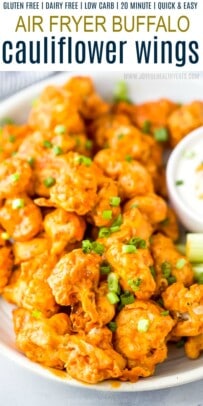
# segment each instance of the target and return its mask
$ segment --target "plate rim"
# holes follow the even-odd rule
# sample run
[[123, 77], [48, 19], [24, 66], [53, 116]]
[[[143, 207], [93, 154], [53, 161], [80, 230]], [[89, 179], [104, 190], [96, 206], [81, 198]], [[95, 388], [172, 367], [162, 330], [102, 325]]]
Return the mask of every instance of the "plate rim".
[[[72, 378], [63, 379], [55, 375], [47, 368], [41, 365], [31, 361], [21, 353], [14, 347], [10, 347], [2, 342], [0, 340], [0, 354], [12, 360], [21, 367], [27, 369], [27, 370], [51, 381], [59, 382], [63, 384], [67, 384], [73, 387], [77, 387], [96, 391], [113, 392], [139, 392], [152, 391], [179, 386], [182, 385], [203, 379], [203, 366], [198, 366], [193, 370], [189, 371], [183, 371], [177, 374], [175, 373], [168, 377], [164, 377], [154, 375], [146, 379], [140, 379], [137, 383], [121, 382], [118, 387], [113, 387], [110, 380], [94, 385], [83, 383]], [[28, 100], [33, 99], [34, 95], [39, 93], [46, 85], [59, 85], [74, 76], [90, 76], [94, 79], [99, 77], [104, 78], [104, 76], [114, 77], [114, 81], [116, 80], [123, 79], [123, 73], [121, 72], [98, 72], [89, 72], [85, 71], [81, 73], [77, 72], [66, 72], [51, 76], [18, 92], [0, 103], [0, 117], [4, 117], [7, 112], [15, 109], [18, 104], [24, 103]], [[155, 79], [154, 82], [162, 84], [168, 82], [174, 85], [174, 80]], [[198, 85], [200, 81], [203, 87], [203, 77], [198, 80], [190, 80], [191, 85], [192, 83]], [[147, 79], [143, 82], [146, 86], [152, 79]], [[187, 80], [182, 79], [183, 84], [188, 84]], [[2, 300], [7, 304], [0, 296], [0, 305]], [[138, 82], [137, 78], [134, 82]], [[0, 306], [0, 311], [2, 310]]]

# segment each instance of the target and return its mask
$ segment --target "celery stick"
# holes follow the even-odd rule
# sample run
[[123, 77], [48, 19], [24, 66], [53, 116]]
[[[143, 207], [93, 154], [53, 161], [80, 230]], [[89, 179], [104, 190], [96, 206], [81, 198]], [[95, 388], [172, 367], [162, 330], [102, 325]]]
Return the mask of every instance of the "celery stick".
[[176, 244], [176, 248], [181, 254], [185, 255], [186, 253], [186, 246], [183, 244]]
[[187, 234], [186, 241], [186, 255], [190, 262], [200, 263], [203, 262], [203, 233], [189, 233], [191, 234]]
[[203, 264], [195, 264], [197, 265], [193, 265], [193, 269], [195, 281], [200, 284], [203, 284]]

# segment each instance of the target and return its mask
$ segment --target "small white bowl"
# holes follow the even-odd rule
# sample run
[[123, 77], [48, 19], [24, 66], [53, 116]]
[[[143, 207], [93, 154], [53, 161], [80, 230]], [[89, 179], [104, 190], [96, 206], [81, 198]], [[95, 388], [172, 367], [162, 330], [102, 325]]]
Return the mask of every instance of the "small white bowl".
[[[203, 216], [196, 212], [194, 207], [191, 204], [190, 191], [188, 189], [188, 201], [190, 204], [186, 204], [188, 203], [182, 199], [179, 189], [176, 184], [177, 176], [177, 171], [180, 161], [183, 157], [184, 151], [191, 150], [200, 139], [200, 137], [203, 138], [203, 127], [200, 127], [190, 133], [177, 145], [173, 151], [170, 156], [167, 164], [166, 175], [167, 185], [170, 201], [180, 221], [185, 227], [188, 231], [197, 232], [203, 232]], [[189, 173], [189, 177], [193, 175]], [[189, 165], [189, 159], [188, 162]]]

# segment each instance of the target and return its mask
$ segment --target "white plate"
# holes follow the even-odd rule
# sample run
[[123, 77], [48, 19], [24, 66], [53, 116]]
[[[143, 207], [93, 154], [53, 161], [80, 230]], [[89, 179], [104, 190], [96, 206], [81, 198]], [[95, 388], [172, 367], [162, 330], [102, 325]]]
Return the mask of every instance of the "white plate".
[[[11, 317], [11, 313], [12, 307], [0, 298], [0, 352], [15, 361], [23, 367], [28, 369], [33, 372], [52, 380], [59, 380], [65, 384], [105, 391], [143, 391], [160, 389], [179, 385], [198, 380], [203, 378], [203, 357], [193, 361], [187, 359], [181, 349], [170, 348], [168, 360], [156, 368], [156, 373], [153, 377], [139, 380], [136, 384], [128, 383], [122, 383], [118, 386], [113, 385], [112, 382], [106, 382], [96, 385], [85, 385], [70, 378], [66, 379], [56, 375], [49, 370], [41, 366], [30, 361], [16, 350], [15, 345], [15, 339], [12, 326]], [[202, 100], [203, 94], [203, 81], [181, 80], [177, 81], [163, 80], [138, 80], [133, 78], [127, 81], [130, 91], [130, 97], [135, 101], [139, 102], [156, 99], [163, 97], [170, 98], [177, 101], [188, 102], [197, 99]], [[11, 98], [0, 105], [0, 118], [7, 116], [11, 117], [18, 122], [25, 120], [30, 109], [32, 100], [36, 98], [39, 93], [48, 83], [61, 84], [70, 77], [70, 74], [62, 74], [33, 86]], [[90, 73], [100, 94], [110, 100], [114, 86], [117, 81], [124, 78], [123, 74], [117, 73], [113, 74], [109, 73]]]

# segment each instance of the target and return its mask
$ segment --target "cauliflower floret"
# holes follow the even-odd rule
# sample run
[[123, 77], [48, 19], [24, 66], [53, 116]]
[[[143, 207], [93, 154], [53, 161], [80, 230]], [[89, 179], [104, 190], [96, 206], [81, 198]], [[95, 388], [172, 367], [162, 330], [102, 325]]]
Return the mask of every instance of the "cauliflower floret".
[[51, 240], [52, 244], [51, 253], [58, 254], [62, 253], [64, 249], [67, 245], [72, 244], [83, 239], [84, 233], [86, 228], [86, 224], [83, 218], [74, 213], [69, 213], [62, 209], [63, 208], [59, 208], [46, 215], [44, 221], [44, 228], [47, 235]]
[[60, 357], [65, 364], [66, 369], [69, 375], [81, 381], [93, 384], [97, 383], [106, 379], [116, 378], [121, 377], [126, 363], [125, 359], [117, 352], [113, 348], [111, 344], [112, 336], [111, 332], [107, 328], [99, 329], [95, 328], [86, 335], [72, 335], [65, 346], [60, 352]]
[[62, 167], [58, 176], [55, 180], [55, 184], [50, 189], [50, 199], [53, 203], [67, 211], [75, 212], [79, 215], [84, 215], [94, 207], [96, 200], [97, 185], [98, 181], [97, 177], [100, 173], [99, 169], [89, 158], [81, 156], [79, 154], [70, 152], [70, 153], [66, 155], [66, 164], [64, 168], [64, 171]]
[[191, 131], [200, 126], [203, 125], [203, 102], [199, 101], [195, 101], [191, 103], [182, 106], [171, 114], [168, 119], [168, 125], [170, 132], [170, 140], [173, 147], [185, 136]]
[[6, 200], [3, 206], [0, 210], [0, 223], [12, 238], [16, 241], [27, 241], [31, 239], [42, 230], [42, 217], [40, 209], [34, 204], [32, 200], [25, 195], [19, 195], [12, 198]]
[[56, 303], [50, 287], [47, 282], [47, 279], [56, 263], [56, 258], [47, 253], [44, 253], [28, 261], [21, 264], [21, 267], [14, 272], [7, 286], [5, 287], [3, 295], [8, 301], [23, 307], [26, 309], [31, 310], [37, 309], [44, 315], [48, 317], [54, 314], [58, 311], [59, 307]]
[[153, 225], [162, 221], [166, 218], [167, 212], [167, 206], [165, 201], [159, 196], [153, 193], [141, 196], [137, 196], [127, 202], [124, 207], [124, 212], [129, 210], [134, 207], [137, 207], [144, 216], [146, 216], [146, 219]]
[[122, 167], [124, 160], [121, 155], [120, 151], [116, 151], [112, 149], [108, 148], [104, 148], [106, 149], [101, 149], [94, 157], [94, 161], [102, 170], [106, 176], [111, 178], [115, 180], [117, 179], [119, 174], [121, 173]]
[[54, 315], [50, 319], [46, 319], [40, 315], [40, 312], [36, 311], [31, 312], [21, 308], [13, 311], [13, 315], [14, 327], [16, 335], [16, 344], [18, 349], [25, 354], [28, 358], [45, 366], [60, 369], [64, 369], [64, 363], [59, 356], [60, 348], [69, 335], [70, 331], [70, 323], [68, 315], [61, 313]]
[[8, 282], [12, 272], [13, 262], [13, 258], [12, 251], [10, 247], [1, 247], [0, 250], [0, 293], [2, 293], [4, 289]]
[[93, 253], [83, 253], [82, 249], [77, 249], [63, 256], [56, 265], [48, 279], [48, 282], [51, 288], [56, 301], [59, 305], [66, 306], [72, 305], [80, 301], [84, 312], [88, 314], [91, 319], [97, 321], [98, 317], [95, 302], [95, 290], [98, 285], [100, 273], [100, 267], [101, 259], [100, 255]]
[[50, 248], [50, 243], [48, 239], [43, 236], [32, 239], [32, 240], [29, 241], [21, 242], [15, 242], [13, 245], [13, 249], [15, 262], [13, 262], [17, 265], [22, 262], [27, 261], [34, 258], [34, 257], [44, 253], [45, 252], [47, 252]]
[[126, 115], [122, 114], [116, 114], [108, 113], [110, 114], [106, 114], [102, 115], [92, 122], [90, 126], [89, 131], [92, 137], [95, 141], [97, 146], [101, 148], [105, 148], [107, 145], [109, 140], [109, 136], [111, 136], [111, 131], [109, 135], [109, 130], [112, 131], [116, 131], [122, 126], [127, 126], [131, 123], [129, 119]]
[[134, 107], [134, 113], [132, 117], [134, 122], [138, 127], [142, 129], [146, 122], [149, 122], [149, 133], [155, 129], [160, 128], [166, 127], [168, 118], [173, 112], [177, 110], [178, 106], [177, 104], [169, 100], [165, 99], [159, 99], [161, 100], [147, 102], [142, 104], [139, 104]]
[[123, 200], [130, 199], [138, 195], [144, 195], [153, 192], [153, 184], [151, 176], [147, 170], [142, 164], [137, 161], [133, 160], [127, 161], [121, 157], [121, 152], [116, 152], [110, 149], [101, 151], [96, 155], [94, 160], [98, 165], [102, 169], [106, 175], [117, 181], [118, 185], [119, 194]]
[[110, 107], [107, 103], [102, 100], [100, 96], [96, 92], [92, 80], [88, 77], [82, 77], [77, 76], [70, 79], [64, 86], [65, 89], [71, 92], [73, 92], [74, 96], [78, 97], [78, 108], [81, 114], [84, 118], [89, 120], [94, 119], [99, 116], [104, 114], [108, 111]]
[[203, 285], [199, 285], [195, 284], [188, 288], [184, 287], [183, 283], [178, 282], [168, 287], [162, 295], [163, 300], [165, 308], [169, 310], [173, 315], [177, 322], [177, 323], [173, 330], [173, 335], [178, 337], [187, 336], [195, 336], [203, 333]]
[[68, 92], [64, 88], [60, 87], [48, 86], [42, 93], [36, 102], [31, 111], [28, 122], [32, 129], [39, 129], [43, 131], [46, 131], [54, 129], [59, 125], [63, 125], [69, 133], [80, 133], [84, 131], [84, 123], [79, 113], [77, 104], [78, 100], [77, 96], [75, 97], [74, 93]]
[[30, 131], [28, 126], [26, 125], [5, 124], [1, 129], [0, 151], [0, 162], [12, 156], [12, 154], [16, 154], [17, 151], [22, 141], [29, 135]]
[[117, 182], [118, 182], [119, 193], [123, 200], [130, 199], [138, 195], [144, 195], [153, 192], [153, 185], [152, 180], [150, 175], [144, 166], [138, 162], [134, 161], [130, 162], [123, 162], [121, 169], [121, 171], [118, 176]]
[[182, 283], [186, 286], [190, 286], [193, 282], [193, 272], [192, 267], [187, 258], [178, 251], [170, 238], [166, 237], [161, 234], [157, 234], [152, 237], [151, 248], [152, 255], [154, 259], [154, 263], [156, 274], [157, 293], [159, 293], [165, 289], [169, 285], [177, 281]]
[[201, 335], [196, 335], [198, 336], [188, 338], [188, 339], [185, 344], [185, 351], [187, 356], [192, 359], [195, 359], [199, 357], [201, 352], [203, 351], [203, 334], [199, 334]]
[[98, 315], [97, 321], [92, 321], [88, 314], [85, 313], [80, 303], [72, 306], [70, 317], [74, 331], [79, 332], [84, 332], [82, 331], [89, 332], [92, 328], [97, 327], [102, 327], [109, 323], [113, 319], [115, 315], [115, 305], [111, 304], [107, 297], [108, 289], [108, 285], [104, 280], [100, 285], [96, 291], [95, 298], [96, 308]]
[[167, 211], [165, 219], [157, 225], [156, 229], [162, 233], [166, 236], [173, 240], [174, 242], [178, 240], [179, 234], [179, 229], [177, 217], [175, 214], [175, 212], [169, 207], [167, 207]]
[[11, 198], [22, 193], [27, 192], [27, 193], [31, 192], [32, 186], [32, 171], [28, 163], [16, 157], [12, 157], [7, 159], [0, 163], [0, 199]]
[[125, 306], [118, 315], [116, 319], [117, 328], [115, 335], [115, 349], [127, 359], [127, 369], [124, 371], [122, 379], [135, 382], [140, 377], [146, 377], [153, 374], [156, 364], [163, 362], [167, 356], [167, 345], [166, 347], [167, 336], [174, 326], [174, 322], [170, 316], [165, 314], [162, 308], [153, 302], [136, 300], [133, 304]]
[[[106, 258], [109, 263], [116, 274], [118, 275], [120, 284], [124, 291], [129, 291], [133, 292], [136, 297], [140, 299], [148, 299], [152, 296], [155, 291], [156, 285], [153, 277], [149, 267], [153, 265], [153, 261], [149, 251], [147, 248], [139, 249], [132, 245], [126, 245], [118, 242], [113, 244], [109, 248], [106, 253]], [[136, 249], [132, 253], [128, 253], [127, 249], [132, 247]], [[136, 237], [133, 239], [136, 240]]]
[[[98, 227], [110, 226], [119, 215], [121, 211], [120, 207], [120, 203], [121, 199], [118, 195], [118, 187], [116, 182], [108, 178], [103, 177], [100, 184], [99, 184], [96, 201], [94, 208], [88, 213], [88, 222], [92, 223]], [[104, 217], [106, 213], [107, 218]]]
[[[138, 237], [148, 241], [152, 233], [152, 228], [150, 224], [137, 208], [132, 208], [127, 211], [122, 215], [117, 218], [110, 229], [110, 236], [108, 233], [104, 238], [100, 237], [103, 229], [102, 227], [99, 233], [99, 241], [107, 247], [109, 247], [113, 244], [117, 242], [122, 242], [129, 241], [133, 237]], [[112, 234], [111, 232], [112, 229]]]

